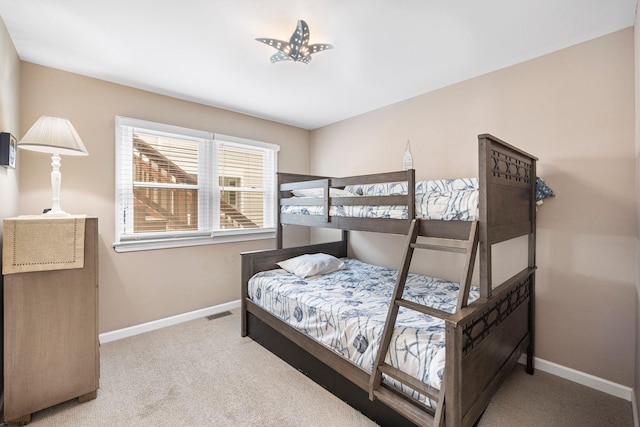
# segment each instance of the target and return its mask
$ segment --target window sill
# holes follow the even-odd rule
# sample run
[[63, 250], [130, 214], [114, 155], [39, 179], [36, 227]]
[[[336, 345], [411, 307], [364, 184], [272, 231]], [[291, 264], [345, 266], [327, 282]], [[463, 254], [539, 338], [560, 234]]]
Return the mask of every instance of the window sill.
[[195, 246], [236, 242], [253, 240], [268, 239], [275, 238], [275, 231], [264, 231], [261, 232], [208, 236], [180, 237], [165, 238], [163, 239], [131, 240], [116, 242], [112, 245], [117, 253], [151, 250], [166, 249]]

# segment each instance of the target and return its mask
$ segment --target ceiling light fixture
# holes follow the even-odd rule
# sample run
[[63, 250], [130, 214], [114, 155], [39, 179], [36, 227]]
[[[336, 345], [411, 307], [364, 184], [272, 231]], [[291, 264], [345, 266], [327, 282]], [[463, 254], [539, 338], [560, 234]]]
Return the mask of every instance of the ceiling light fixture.
[[323, 43], [309, 45], [310, 32], [307, 23], [303, 20], [298, 20], [296, 29], [288, 42], [280, 40], [267, 38], [256, 38], [255, 40], [273, 47], [279, 51], [271, 56], [271, 63], [291, 60], [295, 62], [301, 62], [308, 64], [312, 59], [311, 55], [321, 51], [334, 48], [334, 45]]

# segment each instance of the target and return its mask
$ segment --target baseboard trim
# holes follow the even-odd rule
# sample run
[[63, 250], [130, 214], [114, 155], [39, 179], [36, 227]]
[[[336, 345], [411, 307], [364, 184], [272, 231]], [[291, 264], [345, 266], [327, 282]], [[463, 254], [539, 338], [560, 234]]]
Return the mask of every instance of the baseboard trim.
[[[620, 398], [633, 402], [633, 388], [615, 383], [611, 381], [548, 361], [538, 358], [534, 358], [534, 365], [535, 369], [552, 374], [571, 381]], [[519, 358], [519, 363], [526, 364], [526, 354]], [[638, 426], [636, 421], [636, 427]]]
[[100, 343], [103, 344], [110, 342], [144, 333], [196, 319], [212, 315], [218, 314], [222, 312], [240, 307], [240, 300], [236, 300], [231, 302], [189, 312], [157, 320], [134, 326], [100, 334], [99, 339]]

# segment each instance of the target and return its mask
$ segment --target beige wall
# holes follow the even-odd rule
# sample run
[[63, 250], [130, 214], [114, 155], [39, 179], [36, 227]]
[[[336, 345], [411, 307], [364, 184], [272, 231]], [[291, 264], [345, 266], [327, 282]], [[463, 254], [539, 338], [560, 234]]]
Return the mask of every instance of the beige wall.
[[[625, 30], [371, 112], [312, 132], [311, 137], [311, 173], [339, 176], [400, 169], [406, 140], [410, 139], [417, 179], [477, 176], [477, 134], [491, 133], [539, 157], [538, 172], [558, 194], [538, 209], [536, 355], [540, 358], [628, 386], [633, 386], [636, 312], [636, 213], [634, 143], [633, 28]], [[367, 261], [391, 265], [399, 263], [402, 238], [359, 233], [352, 238], [350, 250]], [[509, 269], [514, 266], [501, 265], [497, 270]]]
[[[62, 116], [70, 119], [91, 154], [87, 157], [62, 157], [62, 176], [61, 207], [68, 212], [92, 214], [99, 217], [100, 306], [100, 331], [105, 332], [240, 299], [240, 252], [275, 247], [274, 239], [258, 241], [117, 254], [112, 247], [115, 235], [114, 182], [115, 132], [114, 116], [119, 115], [280, 144], [279, 162], [282, 169], [303, 173], [308, 172], [309, 138], [308, 131], [114, 84], [28, 63], [22, 63], [22, 105], [21, 126], [25, 131], [42, 115]], [[20, 171], [20, 214], [37, 214], [50, 205], [50, 158], [43, 154], [24, 151]], [[307, 243], [308, 232], [288, 233], [295, 243]]]
[[634, 52], [635, 74], [635, 167], [636, 219], [637, 228], [636, 233], [636, 307], [635, 365], [635, 384], [634, 388], [635, 398], [635, 416], [636, 420], [640, 419], [640, 317], [640, 197], [638, 193], [640, 190], [640, 88], [640, 29], [637, 28], [640, 24], [640, 13], [636, 7], [636, 13], [634, 31]]
[[[16, 137], [20, 130], [19, 124], [20, 92], [20, 61], [3, 21], [0, 18], [0, 65], [0, 112], [0, 131], [12, 133]], [[18, 212], [18, 174], [16, 170], [0, 166], [0, 221], [4, 218], [16, 216]], [[3, 276], [0, 274], [0, 320], [4, 315], [4, 310], [2, 302], [3, 296]], [[0, 342], [0, 379], [2, 376], [4, 352], [2, 342]], [[0, 254], [3, 247], [3, 231], [0, 225]], [[16, 164], [20, 168], [20, 157], [18, 156]], [[0, 262], [0, 273], [2, 273], [2, 267]], [[0, 384], [1, 391], [4, 384]]]
[[[3, 64], [0, 68], [0, 131], [12, 133], [17, 138], [20, 132], [19, 113], [20, 105], [19, 101], [20, 77], [20, 61], [4, 24], [0, 18], [0, 64]], [[18, 209], [18, 169], [12, 169], [0, 166], [0, 219], [17, 215]], [[2, 230], [0, 226], [0, 248], [2, 240]], [[19, 169], [19, 155], [17, 165]]]

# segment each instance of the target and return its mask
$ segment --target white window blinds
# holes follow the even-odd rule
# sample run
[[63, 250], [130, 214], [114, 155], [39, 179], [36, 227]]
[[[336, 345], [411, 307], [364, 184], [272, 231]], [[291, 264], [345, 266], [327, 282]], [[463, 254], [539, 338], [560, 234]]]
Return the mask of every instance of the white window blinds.
[[185, 244], [185, 239], [199, 239], [197, 244], [210, 243], [223, 236], [244, 236], [249, 239], [252, 234], [274, 232], [277, 158], [277, 145], [122, 117], [116, 117], [116, 197], [117, 233], [116, 250], [121, 243], [147, 241], [179, 241]]

